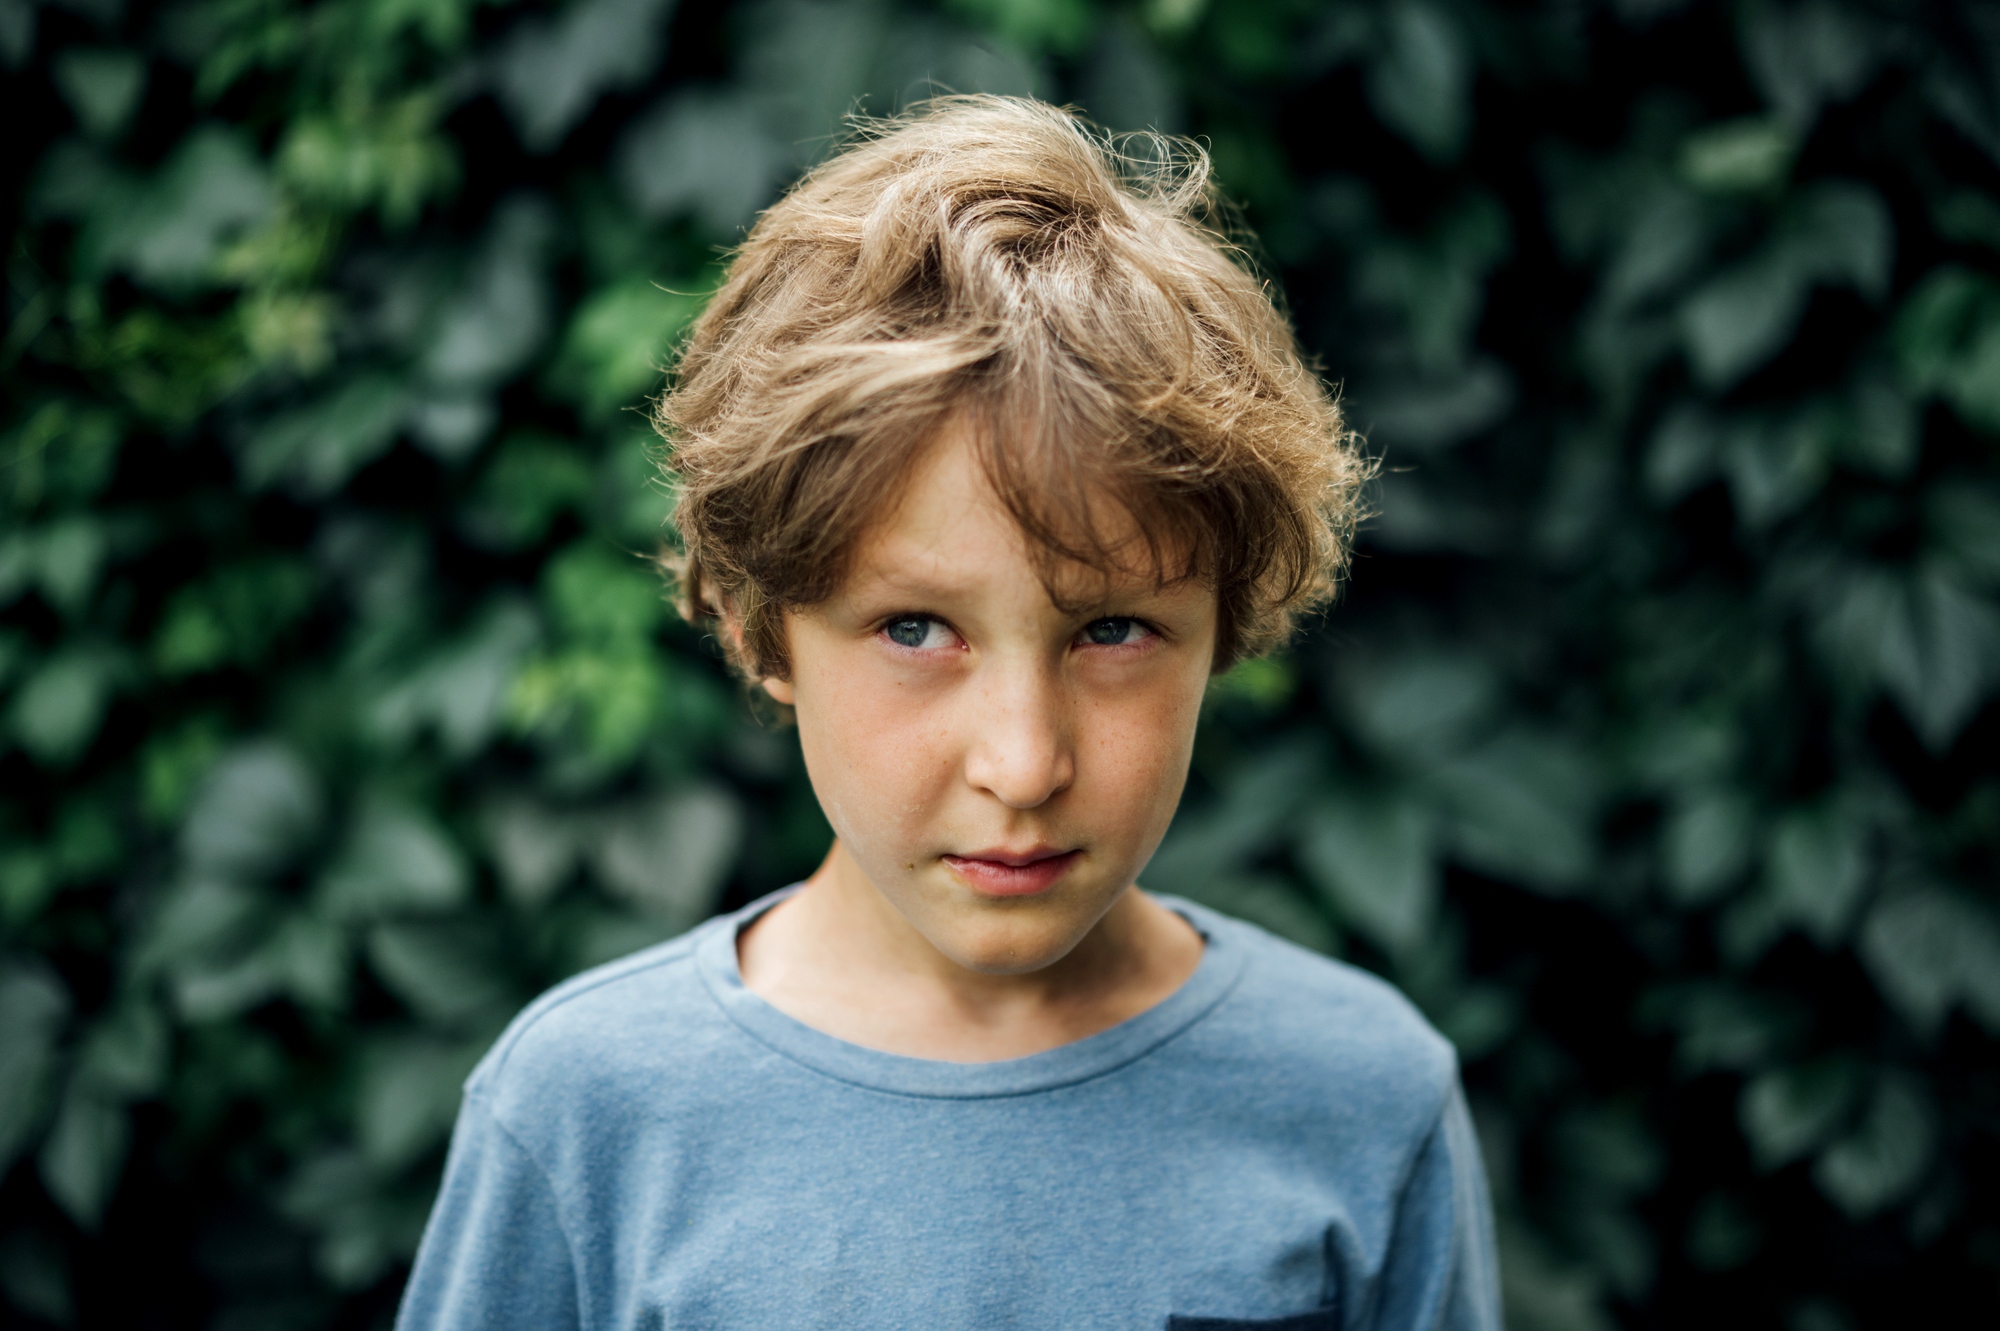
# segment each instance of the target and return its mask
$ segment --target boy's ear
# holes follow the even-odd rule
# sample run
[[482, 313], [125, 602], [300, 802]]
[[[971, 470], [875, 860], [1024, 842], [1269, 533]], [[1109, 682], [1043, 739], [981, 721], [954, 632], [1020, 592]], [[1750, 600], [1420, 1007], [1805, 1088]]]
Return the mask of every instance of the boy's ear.
[[[725, 601], [720, 606], [717, 617], [719, 623], [730, 644], [732, 656], [740, 662], [743, 658], [743, 627], [741, 617], [730, 604]], [[791, 681], [774, 677], [766, 677], [759, 681], [764, 690], [781, 705], [790, 706], [794, 703], [795, 693]]]

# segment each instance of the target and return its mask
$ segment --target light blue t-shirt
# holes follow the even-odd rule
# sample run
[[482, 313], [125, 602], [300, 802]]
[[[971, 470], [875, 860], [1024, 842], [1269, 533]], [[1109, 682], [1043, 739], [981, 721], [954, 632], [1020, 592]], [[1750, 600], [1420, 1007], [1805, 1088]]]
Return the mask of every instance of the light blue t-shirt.
[[1486, 1331], [1499, 1325], [1489, 1198], [1450, 1047], [1384, 982], [1195, 905], [1167, 898], [1207, 939], [1201, 964], [1180, 990], [1152, 1009], [1090, 1038], [1021, 1059], [970, 1065], [901, 1057], [849, 1044], [787, 1017], [744, 987], [734, 938], [775, 897], [557, 987], [524, 1011], [469, 1078], [442, 1186], [398, 1318], [399, 1331], [511, 1331], [515, 1328], [700, 1328], [704, 1331], [998, 1331], [1428, 1328]]

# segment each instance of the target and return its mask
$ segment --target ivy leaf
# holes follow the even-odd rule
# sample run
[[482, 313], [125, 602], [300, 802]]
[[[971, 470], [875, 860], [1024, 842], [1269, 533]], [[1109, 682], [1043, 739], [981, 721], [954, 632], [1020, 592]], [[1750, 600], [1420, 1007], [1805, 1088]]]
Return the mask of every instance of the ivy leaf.
[[1855, 1129], [1821, 1154], [1812, 1173], [1821, 1190], [1852, 1218], [1861, 1219], [1908, 1195], [1929, 1165], [1936, 1142], [1935, 1116], [1922, 1087], [1906, 1074], [1889, 1074], [1878, 1077], [1862, 1119]]
[[372, 798], [364, 802], [343, 849], [317, 885], [317, 898], [321, 909], [334, 919], [369, 919], [406, 912], [434, 912], [452, 909], [464, 903], [471, 886], [461, 853], [427, 815], [407, 806]]
[[195, 875], [256, 880], [290, 863], [316, 837], [323, 815], [323, 797], [317, 780], [289, 747], [269, 740], [246, 744], [220, 760], [204, 781], [182, 829], [181, 846], [185, 862]]
[[39, 961], [0, 960], [0, 1172], [8, 1168], [37, 1128], [45, 1108], [50, 1076], [54, 1067], [57, 1041], [70, 1010], [70, 998], [59, 979]]
[[367, 948], [370, 964], [387, 987], [424, 1021], [440, 1026], [458, 1025], [484, 1015], [508, 1015], [517, 1002], [503, 944], [491, 921], [456, 916], [445, 920], [407, 921], [380, 924], [369, 930]]
[[540, 635], [532, 610], [511, 597], [492, 604], [459, 639], [442, 644], [437, 653], [379, 693], [368, 712], [376, 732], [398, 744], [407, 743], [424, 729], [434, 730], [450, 755], [461, 757], [477, 752], [495, 732], [520, 663]]
[[715, 232], [729, 235], [770, 199], [788, 163], [784, 149], [764, 127], [755, 105], [739, 94], [688, 91], [666, 100], [629, 129], [618, 151], [618, 177], [635, 208], [651, 217], [693, 214]]
[[1824, 1144], [1847, 1116], [1863, 1083], [1860, 1067], [1849, 1057], [1831, 1056], [1808, 1063], [1766, 1070], [1746, 1083], [1738, 1100], [1738, 1120], [1760, 1170], [1774, 1170]]
[[1299, 857], [1311, 880], [1339, 917], [1392, 957], [1407, 954], [1432, 926], [1441, 884], [1434, 855], [1434, 824], [1429, 810], [1413, 803], [1354, 800], [1323, 801], [1302, 820]]
[[739, 853], [745, 822], [739, 802], [721, 786], [700, 785], [669, 793], [656, 800], [636, 803], [611, 816], [590, 848], [593, 866], [611, 891], [648, 913], [681, 928], [690, 927], [708, 914]]
[[1470, 122], [1472, 61], [1463, 36], [1450, 14], [1422, 0], [1399, 0], [1385, 10], [1379, 48], [1366, 73], [1369, 102], [1382, 120], [1435, 163], [1454, 160], [1462, 148]]
[[1926, 884], [1887, 896], [1872, 910], [1859, 939], [1859, 954], [1886, 997], [1920, 1034], [1933, 1038], [1952, 1005], [1963, 1002], [1988, 1030], [2000, 1034], [2000, 921], [1962, 895]]
[[114, 650], [94, 645], [76, 645], [61, 650], [44, 660], [19, 688], [9, 713], [9, 728], [24, 749], [42, 766], [60, 769], [76, 762], [95, 739], [115, 687], [127, 674], [125, 660]]
[[73, 1078], [60, 1104], [55, 1121], [38, 1157], [40, 1175], [49, 1194], [77, 1226], [87, 1231], [96, 1231], [121, 1175], [131, 1143], [130, 1121], [122, 1104], [91, 1087], [84, 1078]]
[[1866, 883], [1865, 823], [1851, 805], [1829, 802], [1818, 807], [1789, 812], [1780, 819], [1772, 840], [1767, 868], [1768, 888], [1772, 902], [1783, 915], [1802, 924], [1822, 946], [1831, 946], [1845, 933]]
[[1674, 802], [1661, 832], [1665, 878], [1676, 901], [1691, 905], [1705, 903], [1726, 890], [1748, 865], [1757, 823], [1756, 810], [1739, 792], [1710, 788], [1694, 791]]
[[524, 144], [537, 153], [555, 148], [602, 94], [641, 82], [659, 60], [663, 29], [674, 8], [674, 0], [586, 0], [567, 9], [559, 17], [525, 19], [511, 31], [495, 57], [494, 75], [500, 100], [514, 122]]
[[356, 1123], [362, 1155], [374, 1169], [389, 1172], [404, 1168], [423, 1153], [442, 1143], [450, 1131], [461, 1100], [461, 1086], [484, 1050], [485, 1041], [465, 1042], [422, 1037], [398, 1037], [373, 1043], [363, 1054]]

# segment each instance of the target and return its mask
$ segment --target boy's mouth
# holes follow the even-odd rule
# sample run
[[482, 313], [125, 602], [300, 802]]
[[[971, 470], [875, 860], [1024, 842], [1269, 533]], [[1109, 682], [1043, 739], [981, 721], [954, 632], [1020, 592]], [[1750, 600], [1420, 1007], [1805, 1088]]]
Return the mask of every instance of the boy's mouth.
[[995, 847], [964, 856], [947, 854], [941, 858], [969, 886], [981, 894], [991, 896], [1022, 896], [1038, 894], [1050, 890], [1082, 856], [1081, 850], [1064, 851], [1038, 845], [1022, 852]]

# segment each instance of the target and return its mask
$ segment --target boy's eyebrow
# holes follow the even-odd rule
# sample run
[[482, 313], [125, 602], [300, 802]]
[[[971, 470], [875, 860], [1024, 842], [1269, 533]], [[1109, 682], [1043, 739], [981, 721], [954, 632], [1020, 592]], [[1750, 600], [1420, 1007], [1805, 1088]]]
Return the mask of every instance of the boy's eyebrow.
[[[973, 583], [947, 577], [934, 577], [895, 568], [853, 569], [839, 594], [889, 601], [903, 599], [913, 602], [952, 599], [977, 592]], [[1131, 597], [1148, 598], [1173, 594], [1182, 584], [1176, 580], [1162, 583], [1152, 575], [1126, 571], [1113, 573], [1092, 569], [1093, 579], [1089, 594], [1073, 597], [1064, 609], [1075, 610]]]

